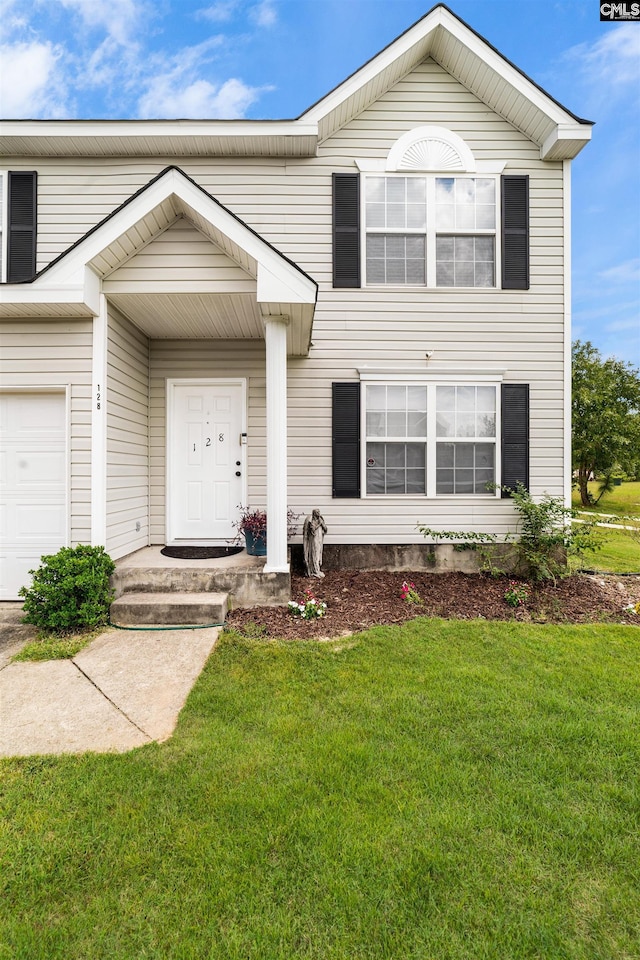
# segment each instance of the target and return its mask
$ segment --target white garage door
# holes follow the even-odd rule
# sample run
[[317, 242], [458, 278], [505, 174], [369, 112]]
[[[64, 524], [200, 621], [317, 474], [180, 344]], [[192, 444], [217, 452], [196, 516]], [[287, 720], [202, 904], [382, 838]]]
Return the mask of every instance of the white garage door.
[[18, 599], [18, 588], [30, 582], [29, 570], [39, 566], [41, 555], [55, 552], [67, 542], [67, 510], [66, 399], [63, 393], [26, 392], [0, 393], [0, 599]]

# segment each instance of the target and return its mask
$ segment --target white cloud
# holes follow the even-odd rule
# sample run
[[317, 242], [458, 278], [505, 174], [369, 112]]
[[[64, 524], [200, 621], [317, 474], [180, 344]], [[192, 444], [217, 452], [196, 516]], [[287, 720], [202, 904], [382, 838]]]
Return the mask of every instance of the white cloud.
[[249, 106], [257, 100], [262, 88], [249, 87], [240, 80], [231, 78], [218, 87], [206, 80], [196, 80], [183, 86], [168, 77], [156, 77], [146, 94], [140, 98], [138, 106], [139, 116], [143, 118], [236, 119], [243, 117]]
[[214, 22], [222, 22], [230, 20], [238, 7], [238, 0], [220, 0], [209, 7], [200, 9], [195, 13], [196, 17], [210, 20]]
[[600, 272], [600, 276], [605, 279], [613, 281], [617, 283], [627, 283], [640, 281], [640, 258], [633, 258]]
[[634, 332], [637, 340], [640, 339], [640, 329], [637, 314], [627, 319], [614, 321], [606, 324], [605, 326], [605, 330], [610, 333], [623, 332], [628, 330]]
[[34, 41], [2, 45], [0, 49], [0, 114], [5, 118], [56, 116], [64, 115], [65, 111], [62, 103], [63, 81], [58, 69], [58, 64], [62, 51], [49, 42], [44, 43]]
[[211, 37], [199, 44], [183, 48], [171, 58], [156, 57], [150, 66], [153, 72], [135, 79], [135, 84], [144, 91], [138, 99], [138, 115], [143, 118], [184, 118], [199, 119], [204, 118], [235, 119], [243, 117], [248, 109], [268, 87], [250, 87], [238, 78], [230, 78], [223, 82], [207, 79], [202, 76], [206, 64], [212, 61], [214, 54], [225, 42], [225, 36], [219, 35]]
[[612, 88], [628, 90], [628, 85], [632, 84], [634, 88], [637, 83], [638, 67], [640, 60], [640, 32], [636, 24], [624, 23], [606, 31], [602, 37], [593, 44], [585, 43], [569, 48], [564, 57], [577, 66], [586, 79], [595, 86], [604, 85], [604, 92], [611, 92]]
[[262, 0], [248, 11], [253, 22], [260, 27], [271, 27], [276, 23], [277, 15], [275, 7], [272, 0]]
[[119, 44], [124, 46], [129, 45], [140, 27], [144, 15], [151, 12], [145, 0], [57, 0], [65, 9], [74, 11], [80, 16], [87, 27], [97, 29], [102, 29]]

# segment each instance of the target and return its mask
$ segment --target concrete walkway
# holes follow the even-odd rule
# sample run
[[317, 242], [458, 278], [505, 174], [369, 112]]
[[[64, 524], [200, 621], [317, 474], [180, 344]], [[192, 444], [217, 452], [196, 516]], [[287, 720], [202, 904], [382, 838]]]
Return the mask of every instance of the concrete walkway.
[[218, 628], [202, 628], [193, 630], [135, 631], [108, 630], [72, 659], [40, 662], [10, 663], [10, 659], [27, 638], [13, 635], [21, 611], [16, 604], [16, 614], [12, 617], [0, 610], [0, 756], [94, 752], [124, 752], [151, 742], [165, 740], [173, 734], [179, 713], [195, 681], [203, 668], [220, 632]]

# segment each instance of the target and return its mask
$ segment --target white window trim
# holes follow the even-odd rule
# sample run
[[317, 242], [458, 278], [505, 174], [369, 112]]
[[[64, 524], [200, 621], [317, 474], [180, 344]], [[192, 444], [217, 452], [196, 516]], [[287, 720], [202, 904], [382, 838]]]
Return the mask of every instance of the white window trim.
[[[500, 173], [490, 172], [477, 172], [467, 173], [461, 170], [443, 171], [438, 172], [405, 170], [395, 171], [382, 170], [363, 172], [360, 194], [360, 219], [361, 225], [360, 252], [362, 288], [398, 291], [428, 290], [446, 294], [452, 292], [494, 293], [501, 288], [501, 204]], [[436, 269], [436, 233], [435, 214], [429, 217], [429, 210], [435, 211], [435, 178], [492, 179], [495, 184], [495, 226], [494, 230], [482, 229], [445, 231], [445, 235], [462, 236], [494, 236], [494, 286], [439, 286], [435, 285]], [[426, 229], [377, 227], [368, 231], [366, 210], [367, 180], [369, 176], [381, 177], [421, 178], [426, 180]], [[401, 236], [424, 236], [426, 248], [426, 284], [387, 284], [369, 283], [367, 279], [367, 238], [369, 234], [397, 234]]]
[[[411, 499], [423, 502], [427, 499], [454, 503], [467, 502], [476, 503], [501, 497], [501, 416], [500, 385], [503, 378], [499, 375], [474, 375], [446, 376], [435, 374], [416, 377], [361, 371], [360, 439], [361, 498], [387, 502], [391, 500], [406, 502]], [[427, 386], [427, 437], [425, 442], [426, 452], [426, 494], [368, 494], [367, 489], [367, 445], [368, 439], [366, 427], [366, 386], [374, 383], [385, 385]], [[441, 386], [494, 386], [496, 398], [496, 438], [437, 438], [436, 433], [436, 387]], [[438, 442], [476, 443], [487, 442], [495, 444], [495, 492], [486, 494], [436, 494], [436, 447]], [[393, 438], [400, 442], [420, 442], [420, 438]], [[376, 438], [387, 443], [387, 438]]]
[[7, 274], [8, 234], [8, 170], [4, 169], [0, 169], [0, 197], [2, 214], [0, 220], [0, 234], [1, 238], [0, 247], [0, 282], [5, 282]]

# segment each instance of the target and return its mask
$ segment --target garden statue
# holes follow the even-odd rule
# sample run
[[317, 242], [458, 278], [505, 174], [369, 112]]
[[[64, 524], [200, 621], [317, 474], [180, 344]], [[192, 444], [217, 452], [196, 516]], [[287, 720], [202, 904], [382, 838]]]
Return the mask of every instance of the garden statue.
[[324, 574], [321, 570], [324, 536], [327, 531], [327, 527], [318, 509], [313, 509], [311, 516], [306, 516], [303, 527], [303, 537], [304, 559], [307, 577], [323, 578]]

